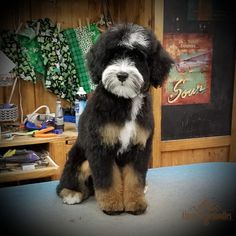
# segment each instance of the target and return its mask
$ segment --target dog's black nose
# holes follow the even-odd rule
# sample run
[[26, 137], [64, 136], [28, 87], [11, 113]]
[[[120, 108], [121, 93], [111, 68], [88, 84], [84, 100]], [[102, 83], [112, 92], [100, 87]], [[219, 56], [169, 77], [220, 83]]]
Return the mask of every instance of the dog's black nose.
[[117, 78], [122, 82], [124, 82], [128, 77], [128, 73], [124, 72], [118, 72], [117, 74]]

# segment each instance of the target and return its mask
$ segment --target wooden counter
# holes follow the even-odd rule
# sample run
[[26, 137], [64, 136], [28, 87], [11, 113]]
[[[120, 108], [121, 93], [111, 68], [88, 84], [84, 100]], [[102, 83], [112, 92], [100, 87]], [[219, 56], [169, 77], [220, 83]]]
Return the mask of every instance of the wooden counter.
[[32, 150], [36, 147], [42, 145], [45, 150], [49, 152], [49, 159], [50, 166], [42, 168], [28, 171], [24, 171], [20, 170], [9, 172], [0, 172], [0, 183], [24, 180], [41, 178], [46, 177], [50, 177], [53, 179], [59, 179], [63, 170], [64, 165], [67, 159], [67, 154], [70, 149], [75, 141], [77, 137], [77, 133], [74, 128], [74, 124], [65, 124], [65, 132], [64, 132], [56, 137], [46, 138], [38, 138], [30, 136], [15, 136], [13, 140], [0, 140], [0, 148], [2, 149], [13, 148], [17, 149], [18, 148], [26, 148]]

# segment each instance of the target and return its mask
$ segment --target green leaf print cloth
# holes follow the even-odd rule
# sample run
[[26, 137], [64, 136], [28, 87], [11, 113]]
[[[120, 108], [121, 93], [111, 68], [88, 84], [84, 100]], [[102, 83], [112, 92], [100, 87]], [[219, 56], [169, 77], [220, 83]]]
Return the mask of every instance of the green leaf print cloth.
[[65, 36], [69, 44], [69, 46], [74, 63], [76, 68], [77, 76], [78, 76], [80, 81], [80, 85], [84, 88], [84, 90], [88, 93], [94, 90], [96, 86], [92, 83], [88, 70], [86, 66], [86, 55], [89, 50], [91, 47], [96, 41], [100, 34], [99, 30], [95, 24], [90, 24], [89, 26], [81, 27], [83, 28], [67, 29], [62, 32]]
[[43, 75], [45, 74], [45, 68], [43, 64], [43, 59], [41, 54], [39, 45], [37, 40], [37, 36], [35, 30], [27, 25], [27, 26], [20, 31], [17, 36], [21, 49], [22, 53], [29, 63], [33, 68], [35, 71]]
[[28, 81], [36, 82], [37, 77], [35, 72], [25, 53], [23, 53], [21, 45], [15, 32], [11, 31], [3, 31], [2, 33], [1, 31], [0, 42], [0, 48], [16, 65], [16, 67], [11, 71], [15, 73], [17, 77], [22, 79]]
[[[68, 43], [62, 32], [58, 32], [56, 25], [50, 20], [46, 18], [47, 19], [39, 19], [38, 21], [40, 24], [38, 36], [38, 41], [42, 55], [44, 66], [46, 67], [45, 82], [45, 87], [57, 95], [69, 101], [74, 102], [76, 93], [80, 86], [74, 63], [72, 59], [68, 44]], [[38, 22], [33, 22], [35, 28]]]

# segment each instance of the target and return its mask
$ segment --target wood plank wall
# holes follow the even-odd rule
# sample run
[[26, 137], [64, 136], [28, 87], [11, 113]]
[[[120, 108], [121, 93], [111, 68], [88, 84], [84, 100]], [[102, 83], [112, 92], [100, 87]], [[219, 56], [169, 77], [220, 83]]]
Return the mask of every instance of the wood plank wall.
[[[232, 145], [231, 140], [231, 136], [202, 138], [197, 139], [161, 141], [161, 89], [156, 90], [152, 90], [155, 120], [156, 124], [153, 146], [153, 155], [150, 166], [155, 167], [174, 165], [188, 164], [201, 162], [218, 161], [229, 161], [229, 150]], [[29, 0], [14, 1], [10, 0], [8, 7], [4, 7], [0, 9], [0, 19], [1, 21], [0, 28], [7, 28], [16, 30], [19, 24], [27, 20], [48, 17], [54, 21], [60, 23], [62, 28], [77, 27], [80, 18], [82, 25], [85, 25], [87, 16], [91, 22], [97, 22], [102, 11], [102, 1], [97, 0], [43, 0], [39, 1]], [[111, 14], [115, 23], [124, 22], [132, 22], [146, 26], [153, 29], [160, 40], [162, 40], [163, 34], [163, 12], [164, 0], [139, 0], [135, 1], [131, 0], [122, 1], [110, 0], [110, 7]], [[49, 106], [52, 112], [55, 110], [55, 106], [56, 96], [45, 90], [42, 83], [33, 84], [30, 82], [21, 81], [18, 85], [23, 97], [24, 116], [29, 113], [39, 106], [45, 104]], [[11, 88], [0, 88], [0, 103], [4, 102], [8, 99]], [[13, 102], [19, 104], [18, 86], [13, 97]], [[235, 149], [231, 153], [231, 160], [235, 160]], [[67, 102], [63, 100], [63, 107], [71, 105]]]
[[[102, 1], [97, 0], [43, 0], [39, 1], [31, 0], [24, 0], [18, 1], [14, 0], [10, 0], [6, 7], [0, 8], [0, 29], [12, 29], [16, 30], [20, 23], [23, 23], [28, 20], [43, 18], [47, 17], [55, 22], [60, 23], [62, 29], [79, 26], [79, 18], [83, 26], [87, 23], [86, 19], [89, 18], [90, 22], [96, 22], [99, 20], [102, 13]], [[110, 9], [111, 15], [115, 23], [126, 22], [132, 22], [151, 27], [151, 22], [152, 18], [151, 13], [152, 0], [142, 0], [134, 1], [130, 0], [124, 1], [118, 1], [112, 0], [110, 3]], [[42, 82], [38, 82], [35, 84], [21, 80], [18, 84], [13, 96], [12, 102], [19, 105], [19, 84], [23, 100], [22, 99], [24, 115], [28, 114], [41, 105], [45, 104], [49, 106], [53, 113], [55, 110], [55, 102], [57, 97], [53, 94], [45, 90]], [[0, 103], [6, 102], [9, 98], [11, 88], [9, 87], [4, 88], [0, 86]], [[69, 107], [70, 105], [67, 101], [63, 101], [63, 107]]]
[[[234, 127], [232, 130], [232, 136], [211, 137], [205, 138], [199, 138], [176, 140], [165, 141], [161, 141], [161, 89], [157, 90], [153, 90], [154, 105], [155, 119], [155, 136], [153, 151], [153, 157], [150, 164], [152, 167], [156, 167], [178, 165], [197, 163], [204, 162], [220, 162], [235, 161], [236, 155], [236, 148], [232, 148], [235, 144], [231, 139], [235, 140], [236, 132]], [[154, 25], [153, 29], [162, 43], [163, 37], [163, 32], [164, 18], [163, 16], [164, 0], [154, 0], [153, 3], [154, 14], [153, 12], [154, 20]], [[235, 120], [236, 116], [235, 111], [232, 115], [232, 121], [235, 128]], [[230, 146], [231, 148], [231, 158], [229, 160], [229, 156]], [[236, 94], [236, 88], [233, 93]], [[236, 96], [234, 94], [234, 101]]]
[[229, 156], [230, 161], [235, 162], [236, 162], [236, 63], [235, 61], [235, 65], [234, 80], [234, 91], [233, 102], [232, 117], [231, 134], [231, 139], [230, 154], [230, 158]]

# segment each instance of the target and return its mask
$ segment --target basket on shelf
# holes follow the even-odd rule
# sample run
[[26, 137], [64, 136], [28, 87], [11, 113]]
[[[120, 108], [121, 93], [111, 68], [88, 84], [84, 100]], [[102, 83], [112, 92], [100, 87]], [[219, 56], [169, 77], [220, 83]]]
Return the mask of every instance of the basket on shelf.
[[18, 107], [16, 105], [12, 104], [10, 106], [6, 106], [6, 104], [0, 104], [0, 122], [12, 121], [16, 121], [18, 117]]

